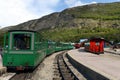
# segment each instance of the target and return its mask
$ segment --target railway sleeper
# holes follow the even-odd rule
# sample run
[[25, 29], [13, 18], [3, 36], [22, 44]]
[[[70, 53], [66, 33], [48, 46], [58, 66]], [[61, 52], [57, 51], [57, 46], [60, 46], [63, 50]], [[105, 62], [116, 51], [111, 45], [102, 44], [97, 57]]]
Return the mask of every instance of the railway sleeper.
[[68, 70], [59, 70], [63, 73], [70, 73], [70, 71]]
[[59, 61], [60, 64], [64, 64], [64, 62], [63, 61]]
[[74, 80], [74, 78], [64, 78], [64, 80]]
[[59, 66], [59, 68], [64, 70], [69, 68], [66, 68], [68, 67], [63, 66]]
[[53, 69], [58, 69], [58, 66], [56, 65], [55, 64]]
[[54, 70], [54, 75], [59, 76], [60, 76], [59, 70], [55, 69], [57, 70]]
[[59, 64], [60, 67], [65, 66], [65, 64]]
[[68, 75], [68, 76], [72, 76], [72, 74], [70, 73], [61, 73], [63, 76]]
[[57, 64], [57, 60], [54, 60], [53, 64]]
[[66, 67], [60, 67], [60, 70], [64, 71], [62, 70], [67, 71], [65, 70], [69, 71], [70, 70]]
[[60, 73], [54, 73], [54, 76], [60, 76]]
[[61, 70], [62, 73], [70, 73], [70, 71], [68, 70]]
[[58, 61], [63, 61], [63, 58], [61, 57], [57, 58], [60, 60]]
[[53, 80], [62, 80], [61, 77], [54, 77]]
[[59, 73], [59, 70], [54, 70], [54, 73]]
[[66, 80], [72, 79], [73, 80], [74, 79], [74, 75], [73, 77], [70, 73], [68, 74], [63, 74], [63, 79]]
[[65, 66], [58, 66], [62, 69], [67, 69], [67, 67]]
[[61, 76], [64, 77], [72, 77], [72, 74], [70, 73], [61, 73]]
[[59, 61], [59, 64], [64, 64], [64, 62], [63, 61]]
[[53, 62], [53, 65], [57, 65], [57, 62]]
[[66, 66], [66, 65], [62, 63], [62, 65], [60, 62], [59, 66]]

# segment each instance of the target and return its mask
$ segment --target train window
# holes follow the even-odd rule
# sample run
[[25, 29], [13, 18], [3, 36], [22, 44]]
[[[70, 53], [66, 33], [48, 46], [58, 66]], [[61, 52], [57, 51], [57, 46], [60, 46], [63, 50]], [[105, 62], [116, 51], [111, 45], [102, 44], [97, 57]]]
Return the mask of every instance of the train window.
[[27, 50], [31, 48], [31, 34], [13, 34], [13, 43], [12, 48], [15, 50]]
[[96, 45], [100, 45], [100, 43], [98, 42], [96, 42]]

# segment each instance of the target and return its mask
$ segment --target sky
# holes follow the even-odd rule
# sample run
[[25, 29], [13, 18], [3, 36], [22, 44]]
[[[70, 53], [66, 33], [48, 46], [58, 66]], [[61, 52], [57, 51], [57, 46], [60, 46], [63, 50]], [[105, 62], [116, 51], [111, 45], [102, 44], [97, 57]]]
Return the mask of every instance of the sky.
[[33, 19], [37, 19], [49, 14], [56, 12], [59, 12], [67, 8], [75, 7], [76, 6], [80, 6], [88, 4], [97, 3], [107, 3], [116, 2], [120, 2], [120, 0], [0, 0], [0, 28], [7, 27], [7, 26], [11, 26], [19, 24]]

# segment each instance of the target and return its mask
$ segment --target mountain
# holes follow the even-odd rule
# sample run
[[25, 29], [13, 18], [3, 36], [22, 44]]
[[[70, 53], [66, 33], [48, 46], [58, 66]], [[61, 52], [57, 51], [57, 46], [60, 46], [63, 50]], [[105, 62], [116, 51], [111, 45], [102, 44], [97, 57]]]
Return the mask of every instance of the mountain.
[[12, 28], [10, 27], [12, 29], [21, 29], [30, 30], [28, 29], [33, 30], [39, 30], [48, 28], [52, 28], [53, 30], [53, 28], [62, 27], [77, 27], [81, 28], [86, 27], [92, 28], [93, 27], [120, 27], [120, 2], [116, 2], [114, 3], [108, 3], [104, 4], [102, 3], [87, 5], [81, 6], [65, 9], [65, 10], [61, 12], [57, 12], [49, 15], [47, 15], [39, 19], [33, 20], [31, 20], [27, 22], [25, 22], [21, 24], [15, 25], [17, 26], [12, 26]]
[[[15, 26], [11, 26], [6, 28], [1, 29], [4, 31], [6, 31], [12, 29], [30, 30], [42, 31], [44, 36], [54, 40], [54, 39], [61, 40], [65, 39], [65, 41], [73, 40], [73, 38], [75, 38], [81, 34], [82, 36], [86, 34], [87, 36], [88, 34], [86, 33], [90, 32], [92, 36], [94, 35], [93, 32], [96, 32], [96, 36], [98, 33], [100, 36], [105, 34], [102, 33], [110, 29], [111, 33], [113, 32], [115, 32], [111, 30], [113, 30], [114, 28], [116, 33], [116, 29], [119, 30], [118, 28], [120, 28], [120, 2], [115, 2], [113, 3], [104, 3], [92, 4], [88, 5], [80, 6], [75, 7], [66, 9], [61, 12], [58, 12], [47, 15], [39, 19], [31, 20], [27, 22], [22, 23]], [[66, 38], [65, 36], [69, 35], [67, 34], [71, 35], [71, 39]], [[53, 38], [49, 36], [59, 36], [61, 38], [55, 37]], [[63, 34], [65, 35], [64, 38], [62, 37], [61, 36], [63, 36]], [[48, 35], [47, 33], [45, 34], [44, 32], [48, 32]], [[64, 34], [65, 30], [67, 32]], [[104, 30], [105, 31], [100, 31], [100, 30]], [[67, 33], [70, 32], [71, 30], [71, 33]], [[82, 38], [84, 38], [85, 37], [80, 37]], [[61, 32], [59, 31], [62, 31], [62, 34]], [[110, 33], [105, 33], [108, 34]], [[58, 31], [58, 35], [57, 34]], [[61, 35], [59, 34], [61, 33]], [[79, 36], [79, 38], [77, 40], [80, 38]], [[77, 32], [79, 33], [76, 33]], [[50, 33], [52, 34], [49, 34]]]

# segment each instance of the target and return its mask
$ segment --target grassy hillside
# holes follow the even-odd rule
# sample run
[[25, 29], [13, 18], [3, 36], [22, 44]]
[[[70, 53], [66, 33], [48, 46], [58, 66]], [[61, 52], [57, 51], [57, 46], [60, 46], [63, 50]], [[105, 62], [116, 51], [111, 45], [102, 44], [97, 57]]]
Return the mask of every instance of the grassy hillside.
[[69, 28], [57, 28], [53, 30], [47, 30], [41, 31], [41, 33], [44, 37], [44, 38], [53, 40], [57, 41], [72, 42], [79, 42], [80, 39], [83, 38], [98, 37], [103, 37], [107, 40], [111, 40], [117, 42], [119, 42], [120, 40], [120, 28], [102, 28], [98, 27], [100, 28], [94, 28], [90, 30], [86, 29], [72, 28], [67, 29]]
[[[103, 37], [108, 40], [112, 40], [116, 42], [120, 42], [120, 2], [116, 3], [98, 4], [96, 4], [81, 6], [68, 9], [65, 10], [61, 12], [59, 16], [63, 18], [60, 18], [60, 22], [59, 23], [61, 22], [61, 27], [57, 27], [54, 29], [43, 30], [42, 33], [42, 34], [45, 38], [54, 40], [59, 41], [65, 41], [78, 42], [80, 38], [89, 38], [94, 36], [95, 37], [99, 37], [97, 36]], [[70, 26], [71, 27], [66, 27], [66, 26]]]
[[63, 13], [66, 14], [64, 13], [68, 13], [72, 15], [74, 16], [72, 17], [79, 18], [89, 18], [96, 19], [111, 20], [117, 20], [115, 19], [120, 20], [120, 3], [116, 3], [118, 2], [114, 3], [102, 4], [98, 4], [86, 5], [81, 7], [77, 7], [65, 10]]

